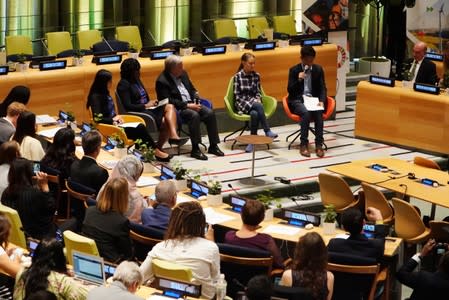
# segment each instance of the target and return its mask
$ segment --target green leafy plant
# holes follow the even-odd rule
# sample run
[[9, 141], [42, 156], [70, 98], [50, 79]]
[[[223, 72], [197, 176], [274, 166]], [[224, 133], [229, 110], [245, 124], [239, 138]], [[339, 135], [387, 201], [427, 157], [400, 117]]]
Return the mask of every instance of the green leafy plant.
[[176, 161], [174, 161], [172, 165], [174, 174], [175, 174], [175, 178], [176, 180], [180, 180], [187, 179], [188, 176], [189, 178], [190, 171], [182, 166], [182, 163], [178, 160]]
[[180, 40], [180, 47], [183, 48], [189, 48], [191, 43], [190, 39], [188, 38], [184, 38]]
[[75, 120], [75, 116], [73, 111], [69, 111], [65, 112], [67, 113], [67, 120], [71, 122], [74, 122]]
[[324, 222], [327, 223], [335, 223], [337, 215], [336, 211], [335, 210], [335, 206], [331, 204], [329, 204], [324, 206], [324, 211], [323, 211], [325, 215], [324, 218]]
[[25, 64], [27, 58], [26, 54], [22, 53], [21, 53], [17, 55], [17, 62], [21, 64]]
[[134, 44], [130, 44], [128, 51], [130, 53], [136, 53], [138, 52], [137, 48]]
[[111, 135], [111, 138], [117, 142], [116, 148], [123, 148], [125, 147], [125, 143], [121, 136], [117, 133], [115, 133]]
[[103, 114], [101, 113], [94, 113], [93, 116], [93, 121], [96, 123], [100, 123], [103, 119]]
[[276, 198], [274, 197], [273, 192], [272, 190], [266, 189], [261, 193], [256, 195], [256, 199], [264, 204], [264, 205], [266, 209], [270, 208], [270, 206], [275, 205], [277, 209], [282, 207], [281, 200], [282, 199]]
[[411, 81], [413, 79], [410, 70], [411, 67], [411, 63], [408, 63], [404, 62], [402, 66], [401, 75], [402, 75], [402, 79], [407, 81]]
[[213, 179], [211, 181], [210, 179], [208, 183], [209, 191], [208, 189], [208, 194], [213, 195], [217, 195], [221, 194], [222, 188], [221, 182], [217, 180]]
[[82, 58], [85, 54], [85, 52], [79, 49], [75, 49], [77, 50], [74, 50], [74, 55], [72, 55], [76, 58]]
[[140, 139], [136, 139], [135, 142], [135, 148], [141, 152], [142, 154], [142, 156], [143, 162], [148, 163], [155, 161], [155, 150], [151, 147], [150, 147]]

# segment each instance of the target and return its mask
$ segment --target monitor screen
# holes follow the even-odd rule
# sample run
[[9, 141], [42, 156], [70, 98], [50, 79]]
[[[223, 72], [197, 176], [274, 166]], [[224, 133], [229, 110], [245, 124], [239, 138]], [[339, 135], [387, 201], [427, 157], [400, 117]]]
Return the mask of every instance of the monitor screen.
[[173, 50], [164, 50], [162, 51], [155, 51], [150, 53], [150, 59], [154, 60], [163, 59], [164, 59], [169, 56], [175, 54], [175, 51]]
[[242, 209], [246, 202], [246, 199], [236, 196], [231, 196], [231, 209], [236, 212], [240, 213], [242, 210]]
[[370, 224], [366, 223], [368, 224], [364, 224], [363, 229], [363, 233], [365, 236], [367, 238], [372, 239], [370, 238], [375, 238], [376, 228], [374, 224]]
[[7, 66], [0, 66], [0, 75], [7, 75], [9, 71], [9, 67]]
[[61, 69], [65, 69], [66, 67], [67, 61], [65, 60], [61, 60], [59, 61], [41, 62], [40, 61], [39, 68], [42, 72], [43, 71]]
[[100, 284], [104, 283], [105, 280], [103, 259], [101, 257], [97, 256], [90, 255], [72, 250], [73, 269], [75, 276], [81, 279], [94, 282]]
[[105, 56], [101, 56], [97, 57], [97, 61], [96, 64], [98, 65], [109, 64], [120, 63], [122, 60], [122, 55], [109, 55]]
[[220, 54], [226, 53], [226, 46], [212, 46], [210, 47], [204, 47], [202, 52], [204, 56], [205, 55], [209, 55]]
[[208, 194], [208, 190], [209, 190], [208, 186], [199, 182], [196, 181], [192, 181], [191, 184], [191, 194], [194, 198], [198, 198], [202, 196], [206, 196]]
[[173, 170], [170, 168], [164, 165], [162, 165], [161, 168], [161, 174], [160, 179], [162, 180], [175, 179], [175, 175]]

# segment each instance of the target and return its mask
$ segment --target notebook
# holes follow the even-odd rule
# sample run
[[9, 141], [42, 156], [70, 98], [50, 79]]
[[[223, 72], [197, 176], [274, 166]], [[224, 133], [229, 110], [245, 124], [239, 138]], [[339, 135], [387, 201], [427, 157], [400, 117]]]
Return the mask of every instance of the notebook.
[[72, 251], [73, 267], [75, 278], [82, 281], [86, 281], [91, 284], [96, 285], [102, 285], [105, 281], [104, 263], [103, 258], [83, 253], [76, 251]]

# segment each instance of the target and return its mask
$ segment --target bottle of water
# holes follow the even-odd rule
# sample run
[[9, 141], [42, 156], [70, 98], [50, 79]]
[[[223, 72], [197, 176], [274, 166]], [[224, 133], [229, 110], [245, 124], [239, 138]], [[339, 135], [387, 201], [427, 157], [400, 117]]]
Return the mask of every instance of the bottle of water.
[[226, 295], [227, 285], [224, 274], [220, 274], [220, 276], [217, 282], [216, 287], [216, 300], [222, 300], [224, 299]]

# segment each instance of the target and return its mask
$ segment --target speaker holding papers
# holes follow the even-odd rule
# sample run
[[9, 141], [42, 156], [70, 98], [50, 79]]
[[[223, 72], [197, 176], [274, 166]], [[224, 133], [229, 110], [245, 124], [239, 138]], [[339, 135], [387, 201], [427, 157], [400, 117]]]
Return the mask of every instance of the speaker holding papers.
[[395, 85], [395, 80], [390, 78], [373, 75], [370, 75], [369, 80], [370, 83], [380, 85], [392, 87], [396, 86]]
[[414, 83], [414, 90], [420, 92], [437, 95], [440, 93], [440, 88], [437, 86], [425, 84], [419, 83]]

